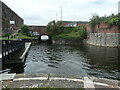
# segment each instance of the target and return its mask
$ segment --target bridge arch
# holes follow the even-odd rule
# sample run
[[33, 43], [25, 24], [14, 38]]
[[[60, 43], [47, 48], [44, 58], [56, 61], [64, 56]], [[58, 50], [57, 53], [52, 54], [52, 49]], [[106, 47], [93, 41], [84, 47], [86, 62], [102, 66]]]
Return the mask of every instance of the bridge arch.
[[42, 34], [40, 35], [38, 41], [39, 39], [39, 43], [44, 42], [52, 42], [52, 37], [50, 35], [46, 34]]

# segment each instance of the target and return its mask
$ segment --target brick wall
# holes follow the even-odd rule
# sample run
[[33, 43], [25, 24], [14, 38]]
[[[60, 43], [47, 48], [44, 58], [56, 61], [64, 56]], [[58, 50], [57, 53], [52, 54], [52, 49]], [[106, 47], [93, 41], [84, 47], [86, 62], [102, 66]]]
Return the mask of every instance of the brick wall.
[[119, 31], [117, 26], [108, 27], [110, 26], [106, 23], [100, 23], [100, 24], [95, 26], [95, 28], [90, 28], [92, 27], [88, 24], [87, 23], [86, 28], [88, 33], [87, 44], [89, 44], [99, 46], [104, 46], [119, 47], [120, 45], [120, 31]]
[[108, 27], [110, 26], [106, 23], [101, 23], [97, 25], [96, 24], [95, 28], [92, 28], [88, 23], [86, 26], [87, 32], [91, 33], [90, 32], [94, 33], [98, 33], [96, 32], [101, 33], [120, 33], [120, 31], [119, 31], [117, 26]]
[[[2, 35], [4, 35], [8, 33], [10, 33], [17, 32], [20, 28], [20, 27], [23, 23], [23, 19], [19, 16], [5, 4], [2, 2], [1, 6], [2, 4], [1, 8], [2, 6]], [[14, 21], [14, 24], [12, 25], [11, 26], [10, 21]]]
[[[35, 35], [36, 37], [37, 33], [39, 35], [43, 34], [47, 34], [46, 26], [29, 26], [30, 33], [31, 35]], [[35, 34], [36, 32], [36, 36]]]

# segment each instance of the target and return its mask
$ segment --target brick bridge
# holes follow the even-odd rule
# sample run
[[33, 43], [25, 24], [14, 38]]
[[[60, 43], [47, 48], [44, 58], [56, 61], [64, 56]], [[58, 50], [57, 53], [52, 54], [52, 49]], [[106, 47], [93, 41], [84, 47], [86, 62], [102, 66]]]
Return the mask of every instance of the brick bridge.
[[44, 34], [48, 34], [46, 27], [47, 26], [36, 26], [32, 25], [34, 26], [29, 26], [30, 34], [32, 36], [39, 36]]
[[51, 43], [52, 39], [50, 35], [49, 35], [47, 31], [46, 26], [29, 26], [30, 34], [32, 36], [38, 36], [39, 38], [39, 42], [44, 41], [50, 41]]

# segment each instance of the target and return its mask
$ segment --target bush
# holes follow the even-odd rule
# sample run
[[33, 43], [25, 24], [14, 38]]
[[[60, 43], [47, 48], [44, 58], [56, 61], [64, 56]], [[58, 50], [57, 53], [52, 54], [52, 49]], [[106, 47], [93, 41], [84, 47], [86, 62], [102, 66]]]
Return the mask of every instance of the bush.
[[114, 26], [112, 25], [116, 26], [120, 26], [120, 17], [116, 17], [114, 18], [113, 18], [108, 21], [109, 25]]
[[48, 23], [47, 28], [48, 33], [52, 36], [53, 39], [57, 39], [61, 38], [66, 39], [85, 39], [87, 36], [86, 27], [85, 26], [71, 27], [64, 27], [61, 21], [55, 23], [55, 21], [51, 21], [53, 22]]
[[29, 31], [29, 27], [27, 25], [23, 25], [22, 27], [21, 25], [21, 31], [24, 35], [28, 35]]
[[48, 23], [47, 28], [47, 32], [52, 36], [57, 35], [62, 33], [64, 28], [62, 26], [62, 22], [61, 21], [55, 22], [56, 21], [52, 21]]
[[120, 29], [120, 17], [117, 15], [111, 14], [113, 15], [100, 17], [96, 14], [95, 13], [91, 19], [90, 24], [93, 29], [94, 29], [96, 25], [102, 22], [105, 22], [109, 24], [109, 26], [118, 26]]

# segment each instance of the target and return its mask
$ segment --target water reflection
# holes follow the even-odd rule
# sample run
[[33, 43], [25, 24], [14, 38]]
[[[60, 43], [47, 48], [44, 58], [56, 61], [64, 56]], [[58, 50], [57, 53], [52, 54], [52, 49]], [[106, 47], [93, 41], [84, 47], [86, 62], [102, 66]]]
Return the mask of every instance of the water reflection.
[[119, 64], [118, 60], [120, 59], [119, 54], [119, 48], [100, 47], [86, 45], [76, 46], [55, 45], [49, 44], [43, 44], [45, 43], [38, 45], [33, 45], [30, 50], [26, 59], [26, 65], [24, 73], [28, 74], [41, 73], [48, 73], [59, 74], [72, 75], [89, 76], [93, 76], [107, 78], [116, 79], [120, 79], [119, 74]]
[[5, 73], [15, 73], [19, 74], [24, 73], [25, 64], [23, 63], [24, 64], [20, 63], [22, 64], [13, 64], [5, 65], [7, 64], [2, 65], [5, 67], [2, 67], [2, 72]]
[[87, 63], [90, 71], [88, 73], [89, 75], [93, 75], [99, 77], [105, 77], [114, 79], [115, 78], [120, 79], [119, 74], [120, 74], [119, 71], [119, 62], [118, 62], [120, 58], [119, 57], [119, 49], [117, 48], [103, 47], [87, 46], [87, 50], [86, 57], [87, 55], [86, 65]]

